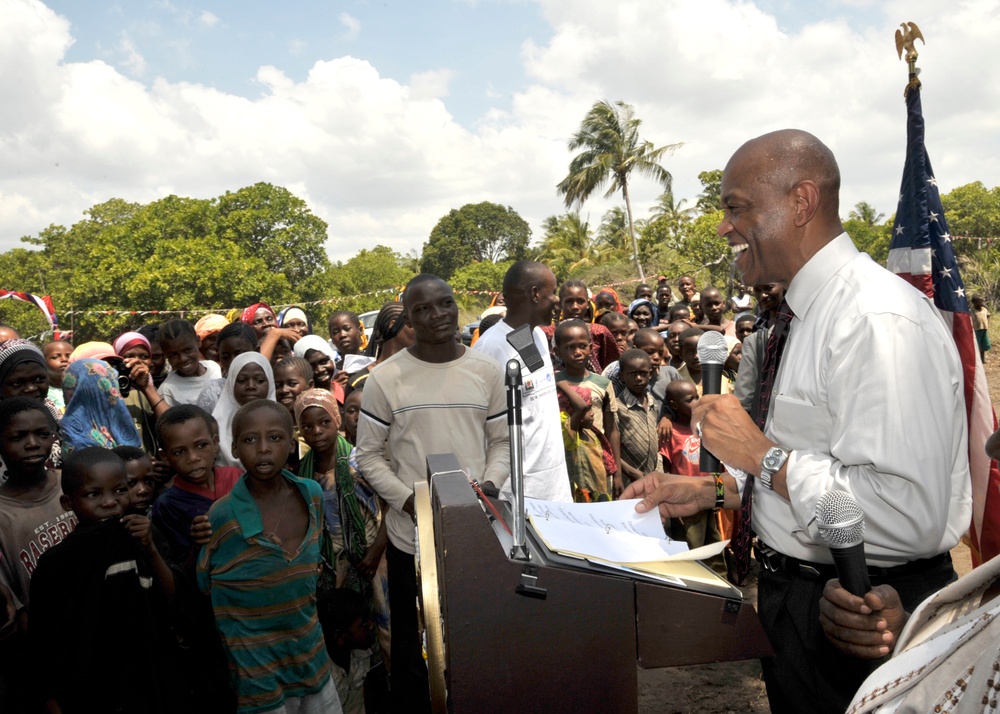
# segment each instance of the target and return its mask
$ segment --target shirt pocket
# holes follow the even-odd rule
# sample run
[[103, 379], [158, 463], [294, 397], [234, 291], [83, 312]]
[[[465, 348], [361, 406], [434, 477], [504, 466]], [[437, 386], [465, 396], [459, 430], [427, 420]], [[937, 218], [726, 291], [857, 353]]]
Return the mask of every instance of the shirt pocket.
[[769, 435], [786, 450], [805, 449], [815, 449], [817, 444], [828, 443], [833, 427], [833, 417], [826, 408], [784, 395], [775, 395], [769, 426]]

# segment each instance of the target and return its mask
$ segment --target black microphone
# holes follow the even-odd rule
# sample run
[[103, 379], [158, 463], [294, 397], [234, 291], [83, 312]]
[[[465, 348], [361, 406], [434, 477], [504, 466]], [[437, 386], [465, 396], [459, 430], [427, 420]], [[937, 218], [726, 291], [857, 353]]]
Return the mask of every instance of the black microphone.
[[865, 559], [864, 542], [864, 514], [856, 499], [850, 494], [843, 491], [835, 490], [824, 493], [816, 503], [815, 516], [820, 535], [831, 551], [840, 581], [844, 588], [853, 594], [861, 597], [872, 588]]
[[[725, 338], [721, 332], [707, 331], [698, 339], [697, 352], [701, 368], [702, 394], [721, 394], [721, 383], [723, 366], [727, 355], [727, 347]], [[703, 447], [700, 451], [700, 471], [704, 473], [718, 473], [721, 469], [720, 461]]]

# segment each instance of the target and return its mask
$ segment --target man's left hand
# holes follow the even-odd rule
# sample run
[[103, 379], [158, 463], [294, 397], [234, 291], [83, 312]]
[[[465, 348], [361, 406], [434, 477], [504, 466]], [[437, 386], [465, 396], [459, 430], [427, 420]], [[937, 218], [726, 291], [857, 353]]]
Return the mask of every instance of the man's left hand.
[[692, 428], [701, 435], [701, 447], [709, 451], [725, 464], [753, 474], [759, 473], [761, 461], [769, 448], [775, 445], [759, 429], [734, 395], [706, 395], [701, 397], [692, 414], [691, 421]]

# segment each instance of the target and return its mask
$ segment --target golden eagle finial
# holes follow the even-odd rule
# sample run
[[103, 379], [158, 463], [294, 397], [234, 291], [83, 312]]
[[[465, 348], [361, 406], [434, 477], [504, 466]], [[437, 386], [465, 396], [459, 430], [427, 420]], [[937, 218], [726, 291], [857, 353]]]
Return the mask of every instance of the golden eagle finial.
[[918, 39], [926, 45], [926, 41], [915, 22], [904, 22], [895, 32], [895, 43], [898, 55], [901, 60], [905, 53], [905, 57], [909, 71], [909, 82], [907, 89], [913, 86], [920, 86], [917, 77], [919, 70], [916, 66], [918, 55], [913, 43]]

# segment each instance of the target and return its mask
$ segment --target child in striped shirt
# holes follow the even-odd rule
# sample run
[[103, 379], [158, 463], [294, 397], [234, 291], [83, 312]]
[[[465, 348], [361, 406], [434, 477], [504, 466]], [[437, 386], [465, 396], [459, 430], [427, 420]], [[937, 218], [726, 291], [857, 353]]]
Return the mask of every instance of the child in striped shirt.
[[232, 420], [232, 450], [247, 471], [229, 494], [218, 501], [208, 513], [212, 534], [198, 561], [198, 584], [210, 596], [218, 630], [226, 650], [237, 691], [240, 714], [295, 711], [300, 714], [341, 713], [340, 703], [330, 675], [331, 667], [317, 615], [316, 598], [322, 528], [322, 490], [317, 482], [298, 478], [283, 469], [293, 442], [291, 417], [286, 408], [271, 400], [255, 400], [241, 407]]

